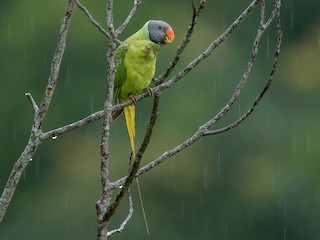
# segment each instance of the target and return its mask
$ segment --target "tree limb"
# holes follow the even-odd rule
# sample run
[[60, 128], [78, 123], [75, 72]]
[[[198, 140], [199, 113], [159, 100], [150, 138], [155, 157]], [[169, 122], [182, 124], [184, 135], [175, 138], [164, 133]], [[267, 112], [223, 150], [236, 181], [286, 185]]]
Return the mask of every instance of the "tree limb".
[[124, 22], [120, 25], [116, 31], [115, 30], [116, 35], [120, 35], [126, 27], [131, 20], [133, 16], [134, 16], [140, 5], [142, 1], [143, 0], [134, 0], [134, 4], [132, 9]]
[[116, 39], [117, 39], [113, 22], [113, 0], [106, 0], [106, 19], [108, 30], [110, 40], [107, 53], [107, 70], [106, 89], [104, 105], [104, 111], [102, 127], [102, 137], [100, 146], [101, 156], [101, 179], [102, 189], [101, 196], [96, 203], [96, 208], [98, 224], [97, 240], [103, 240], [107, 239], [108, 233], [108, 221], [105, 220], [105, 216], [107, 208], [109, 204], [113, 192], [113, 188], [111, 183], [109, 179], [109, 164], [110, 160], [109, 153], [110, 125], [112, 118], [112, 110], [113, 94], [115, 71], [116, 68], [114, 59], [116, 50]]
[[170, 63], [165, 72], [155, 79], [154, 78], [154, 83], [155, 81], [157, 86], [162, 83], [170, 74], [180, 59], [184, 51], [191, 39], [191, 37], [194, 31], [195, 25], [197, 24], [197, 20], [200, 15], [200, 14], [205, 6], [206, 2], [205, 0], [200, 0], [199, 6], [197, 9], [193, 0], [192, 2], [193, 14], [191, 23], [190, 23], [186, 34], [183, 39], [183, 40], [179, 46], [178, 46], [176, 55]]
[[75, 7], [75, 0], [69, 0], [67, 10], [65, 15], [61, 26], [56, 48], [54, 56], [52, 61], [50, 73], [46, 89], [45, 90], [44, 96], [39, 107], [36, 104], [30, 93], [27, 93], [26, 95], [31, 103], [35, 112], [34, 119], [29, 140], [25, 148], [21, 154], [19, 158], [15, 163], [0, 199], [0, 221], [1, 223], [11, 200], [14, 194], [15, 190], [24, 171], [41, 142], [42, 129], [42, 125], [49, 107], [56, 86], [60, 68], [61, 61], [63, 57], [64, 52], [66, 45], [66, 39], [71, 20]]
[[88, 18], [91, 23], [102, 33], [107, 37], [109, 38], [110, 36], [108, 32], [97, 22], [85, 6], [83, 6], [79, 0], [75, 0], [77, 5], [85, 14]]
[[[138, 170], [135, 177], [137, 177], [150, 170], [159, 164], [163, 162], [194, 143], [204, 136], [211, 135], [213, 134], [209, 129], [216, 123], [229, 111], [236, 100], [240, 94], [241, 90], [247, 81], [250, 74], [257, 55], [259, 42], [264, 32], [271, 22], [272, 21], [267, 21], [267, 23], [264, 23], [264, 10], [265, 12], [264, 2], [262, 2], [261, 7], [260, 23], [253, 44], [250, 58], [248, 62], [247, 66], [239, 83], [231, 97], [226, 105], [211, 119], [201, 126], [199, 128], [193, 135], [183, 142], [174, 148], [164, 153], [156, 159], [151, 162]], [[280, 25], [280, 8], [277, 7], [280, 6], [280, 0], [276, 0], [275, 8], [275, 12], [277, 17], [277, 34], [278, 36], [274, 63], [271, 71], [267, 85], [259, 95], [257, 99], [254, 103], [254, 108], [261, 99], [271, 84], [277, 64], [280, 51], [282, 36]], [[116, 187], [123, 185], [127, 181], [127, 177], [123, 177], [112, 184]], [[240, 117], [239, 123], [233, 123], [238, 125], [242, 121]]]
[[274, 76], [278, 62], [282, 40], [282, 34], [280, 22], [280, 5], [276, 3], [275, 8], [272, 13], [272, 14], [265, 24], [264, 23], [265, 27], [269, 26], [273, 18], [276, 17], [277, 19], [277, 42], [275, 50], [274, 60], [272, 68], [267, 82], [263, 89], [260, 93], [256, 98], [249, 109], [241, 117], [231, 124], [222, 128], [217, 129], [215, 130], [207, 131], [205, 135], [214, 135], [225, 132], [237, 126], [248, 117], [249, 117], [263, 97], [273, 82]]
[[134, 210], [133, 206], [133, 202], [130, 189], [127, 192], [128, 198], [129, 210], [128, 214], [126, 218], [119, 227], [120, 228], [118, 228], [114, 230], [112, 230], [108, 232], [108, 236], [110, 236], [114, 234], [115, 233], [121, 233], [131, 218]]
[[[260, 0], [254, 0], [240, 15], [227, 29], [222, 35], [213, 42], [208, 48], [176, 75], [168, 81], [160, 84], [151, 89], [155, 94], [160, 93], [166, 89], [171, 87], [179, 80], [183, 77], [206, 58], [212, 54], [215, 49], [223, 43], [226, 39], [244, 20], [252, 11], [259, 1]], [[46, 140], [53, 136], [57, 136], [70, 131], [74, 129], [85, 125], [97, 120], [101, 119], [103, 115], [103, 110], [100, 110], [82, 119], [69, 124], [63, 127], [58, 128], [50, 131], [45, 135]], [[133, 103], [130, 98], [129, 100], [117, 104], [112, 107], [112, 111], [115, 112]], [[134, 97], [136, 102], [149, 96], [147, 92], [143, 92]], [[165, 73], [158, 77], [158, 81], [163, 78], [162, 76], [166, 75]], [[183, 43], [179, 46], [182, 46], [186, 43]], [[174, 62], [175, 60], [171, 61]]]
[[33, 108], [33, 109], [36, 113], [39, 109], [39, 108], [37, 104], [31, 94], [32, 93], [27, 92], [26, 94], [25, 92], [25, 95], [28, 99]]
[[[110, 205], [107, 211], [106, 220], [109, 221], [112, 216], [119, 205], [122, 199], [126, 192], [129, 188], [132, 183], [136, 173], [138, 170], [144, 153], [149, 143], [153, 130], [153, 128], [156, 122], [158, 112], [158, 108], [160, 99], [160, 95], [156, 94], [154, 101], [153, 109], [150, 120], [148, 124], [147, 129], [144, 140], [135, 157], [135, 161], [132, 164], [125, 182], [122, 185], [120, 190], [116, 196], [114, 200]], [[205, 1], [202, 0], [200, 5], [198, 9], [196, 9], [194, 3], [193, 8], [194, 12], [192, 21], [186, 35], [177, 52], [176, 56], [169, 66], [167, 70], [159, 80], [156, 84], [160, 84], [164, 79], [172, 70], [180, 58], [180, 56], [190, 40], [194, 27], [196, 23], [196, 20], [204, 6]]]
[[[101, 178], [102, 190], [101, 195], [96, 205], [98, 224], [98, 240], [106, 239], [114, 233], [122, 231], [132, 216], [133, 208], [132, 198], [129, 189], [133, 179], [148, 171], [191, 145], [203, 137], [224, 132], [236, 127], [252, 113], [267, 91], [272, 83], [277, 65], [281, 46], [282, 36], [280, 21], [280, 12], [281, 0], [275, 0], [275, 6], [269, 17], [265, 21], [265, 0], [253, 0], [248, 6], [220, 37], [210, 44], [207, 49], [169, 80], [165, 82], [180, 59], [191, 38], [195, 26], [206, 1], [200, 0], [198, 8], [193, 1], [193, 12], [192, 20], [185, 36], [178, 48], [176, 54], [164, 72], [155, 79], [156, 85], [152, 90], [155, 94], [152, 112], [143, 141], [133, 162], [130, 166], [127, 176], [112, 183], [109, 179], [109, 149], [110, 127], [112, 120], [112, 113], [132, 103], [132, 99], [113, 106], [113, 91], [116, 66], [114, 60], [116, 47], [120, 42], [118, 37], [129, 23], [143, 0], [136, 0], [126, 20], [115, 30], [113, 22], [113, 0], [106, 0], [106, 13], [107, 31], [93, 17], [88, 10], [77, 0], [69, 0], [68, 8], [62, 23], [55, 53], [53, 58], [49, 77], [43, 98], [39, 107], [30, 93], [25, 93], [35, 112], [29, 141], [14, 166], [0, 199], [0, 223], [3, 218], [22, 174], [40, 144], [44, 141], [83, 126], [102, 118], [102, 135], [100, 147], [101, 155]], [[161, 92], [171, 87], [214, 52], [216, 48], [225, 41], [228, 36], [241, 24], [254, 9], [260, 1], [260, 21], [252, 47], [251, 54], [241, 79], [226, 105], [215, 115], [200, 127], [194, 134], [177, 146], [166, 152], [140, 169], [141, 160], [148, 145], [157, 119]], [[59, 128], [43, 133], [42, 126], [54, 93], [66, 44], [67, 33], [75, 7], [79, 7], [86, 15], [91, 23], [101, 32], [110, 39], [107, 54], [107, 73], [104, 109], [94, 113], [82, 119]], [[261, 38], [275, 18], [277, 23], [277, 41], [273, 65], [267, 83], [246, 112], [234, 122], [220, 129], [210, 130], [231, 108], [240, 95], [242, 88], [246, 84], [256, 59]], [[128, 194], [129, 204], [129, 213], [118, 229], [109, 232], [108, 224], [126, 192]], [[135, 97], [136, 102], [148, 96], [145, 92]], [[113, 201], [112, 200], [113, 192], [121, 186]]]

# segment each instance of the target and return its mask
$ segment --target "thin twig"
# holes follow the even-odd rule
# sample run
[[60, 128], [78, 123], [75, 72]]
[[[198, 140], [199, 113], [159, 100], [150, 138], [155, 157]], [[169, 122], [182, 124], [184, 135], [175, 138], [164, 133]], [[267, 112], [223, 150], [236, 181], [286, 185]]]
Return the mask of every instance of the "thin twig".
[[106, 89], [104, 107], [104, 111], [102, 127], [102, 137], [100, 146], [101, 156], [101, 178], [102, 190], [101, 195], [99, 199], [96, 204], [96, 208], [98, 224], [97, 240], [103, 240], [107, 239], [108, 233], [108, 222], [105, 218], [107, 207], [109, 204], [113, 192], [113, 188], [111, 183], [109, 179], [109, 160], [110, 162], [109, 153], [110, 125], [112, 118], [112, 108], [113, 94], [115, 71], [116, 68], [114, 59], [116, 50], [116, 38], [114, 26], [113, 21], [113, 0], [106, 0], [106, 18], [110, 40], [107, 53], [107, 70]]
[[256, 98], [249, 109], [248, 109], [246, 113], [241, 116], [241, 117], [231, 124], [222, 128], [217, 129], [215, 130], [207, 131], [205, 135], [214, 135], [222, 133], [236, 127], [248, 117], [249, 117], [259, 103], [262, 99], [265, 94], [270, 87], [273, 81], [277, 65], [281, 47], [282, 39], [282, 33], [280, 23], [279, 11], [280, 11], [278, 3], [280, 1], [277, 1], [276, 4], [275, 8], [267, 21], [264, 25], [264, 27], [268, 27], [274, 18], [275, 17], [277, 17], [277, 43], [275, 49], [275, 53], [273, 65], [267, 82], [263, 89], [260, 93]]
[[200, 14], [205, 6], [206, 2], [205, 0], [201, 0], [197, 9], [193, 0], [192, 2], [193, 14], [191, 23], [190, 23], [186, 34], [183, 39], [183, 40], [179, 46], [178, 46], [176, 54], [172, 61], [169, 64], [169, 65], [163, 74], [153, 80], [158, 85], [162, 83], [170, 74], [173, 70], [180, 59], [183, 53], [191, 39], [191, 37], [194, 31], [194, 29], [197, 23], [197, 20], [200, 15]]
[[33, 97], [32, 97], [31, 93], [27, 92], [26, 91], [25, 95], [28, 99], [32, 106], [35, 112], [36, 113], [39, 109], [39, 108]]
[[118, 28], [115, 32], [117, 36], [121, 34], [131, 20], [133, 16], [134, 16], [140, 5], [142, 1], [143, 0], [135, 0], [134, 3], [133, 7], [130, 12], [126, 19]]
[[104, 110], [100, 110], [100, 111], [94, 113], [82, 119], [75, 122], [71, 123], [59, 128], [51, 130], [52, 131], [44, 132], [41, 136], [41, 140], [43, 141], [53, 138], [51, 137], [56, 137], [62, 134], [69, 132], [73, 130], [81, 127], [98, 120], [102, 118], [104, 115]]
[[129, 208], [129, 210], [128, 214], [126, 218], [119, 227], [120, 228], [118, 228], [114, 230], [112, 230], [108, 232], [108, 236], [110, 236], [114, 234], [115, 233], [121, 233], [131, 218], [133, 214], [134, 209], [133, 206], [133, 202], [130, 189], [127, 192]]
[[91, 23], [102, 33], [107, 37], [110, 38], [110, 34], [103, 28], [100, 23], [93, 18], [95, 17], [93, 17], [85, 6], [83, 6], [79, 0], [75, 0], [77, 5], [85, 14], [88, 18]]

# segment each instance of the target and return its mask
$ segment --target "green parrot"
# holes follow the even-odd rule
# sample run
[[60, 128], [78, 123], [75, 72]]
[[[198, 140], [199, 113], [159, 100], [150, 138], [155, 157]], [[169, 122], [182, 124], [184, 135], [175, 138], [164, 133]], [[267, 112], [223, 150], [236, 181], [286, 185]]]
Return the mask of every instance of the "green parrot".
[[[163, 21], [157, 20], [148, 20], [141, 29], [121, 43], [117, 49], [115, 57], [116, 71], [114, 85], [114, 102], [116, 103], [125, 101], [129, 99], [135, 100], [133, 96], [148, 88], [154, 76], [155, 72], [156, 60], [158, 52], [161, 46], [172, 42], [174, 38], [174, 32], [170, 25]], [[134, 139], [135, 137], [135, 103], [134, 103], [124, 108], [124, 112], [133, 158], [135, 155]]]

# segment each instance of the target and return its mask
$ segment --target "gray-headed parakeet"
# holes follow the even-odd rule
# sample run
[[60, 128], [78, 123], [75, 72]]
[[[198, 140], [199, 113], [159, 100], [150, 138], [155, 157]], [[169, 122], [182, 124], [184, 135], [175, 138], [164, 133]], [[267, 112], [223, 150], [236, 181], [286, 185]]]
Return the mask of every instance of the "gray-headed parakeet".
[[[157, 20], [150, 20], [138, 31], [120, 44], [116, 51], [115, 61], [116, 67], [116, 72], [114, 86], [114, 99], [115, 103], [125, 101], [132, 98], [143, 90], [147, 89], [153, 78], [155, 73], [156, 60], [159, 49], [162, 45], [173, 42], [174, 36], [174, 32], [170, 25], [163, 21]], [[134, 140], [135, 134], [135, 103], [134, 103], [124, 108], [124, 111], [133, 157], [135, 156]]]

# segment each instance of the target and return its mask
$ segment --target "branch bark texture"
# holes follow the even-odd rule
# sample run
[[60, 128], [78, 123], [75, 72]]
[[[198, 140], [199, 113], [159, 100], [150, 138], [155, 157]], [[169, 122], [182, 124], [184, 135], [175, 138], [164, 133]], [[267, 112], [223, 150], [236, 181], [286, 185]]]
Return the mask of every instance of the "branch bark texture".
[[55, 89], [57, 83], [58, 77], [60, 71], [60, 67], [66, 45], [66, 40], [68, 31], [71, 21], [72, 16], [75, 8], [75, 0], [69, 0], [67, 10], [65, 14], [58, 38], [55, 53], [52, 61], [50, 73], [46, 89], [39, 108], [32, 97], [30, 93], [26, 93], [26, 95], [32, 105], [35, 112], [34, 119], [29, 140], [26, 146], [18, 159], [15, 164], [11, 172], [8, 180], [0, 199], [0, 221], [1, 223], [11, 200], [14, 194], [15, 190], [24, 171], [28, 164], [32, 159], [32, 157], [43, 140], [42, 126], [47, 112], [49, 108]]
[[[143, 140], [133, 162], [130, 165], [127, 175], [113, 182], [109, 178], [109, 164], [111, 160], [109, 152], [110, 138], [110, 131], [113, 113], [132, 103], [132, 99], [113, 106], [113, 92], [115, 72], [115, 65], [114, 58], [117, 45], [121, 42], [118, 38], [125, 28], [130, 22], [142, 3], [142, 0], [135, 0], [132, 8], [124, 22], [116, 29], [114, 25], [113, 14], [113, 0], [106, 0], [106, 29], [95, 19], [86, 7], [81, 4], [79, 0], [69, 0], [67, 10], [62, 23], [52, 64], [47, 85], [39, 107], [30, 93], [25, 93], [35, 113], [29, 140], [13, 168], [0, 199], [0, 222], [2, 221], [20, 179], [24, 171], [40, 144], [47, 140], [81, 127], [102, 118], [102, 128], [100, 148], [101, 156], [101, 195], [96, 204], [97, 221], [98, 227], [97, 240], [104, 240], [113, 234], [121, 232], [129, 221], [133, 212], [133, 204], [130, 189], [133, 179], [147, 172], [204, 137], [214, 135], [228, 131], [236, 127], [251, 115], [270, 87], [273, 81], [279, 57], [282, 39], [280, 16], [281, 0], [274, 0], [274, 6], [270, 16], [266, 17], [265, 0], [253, 0], [219, 37], [215, 40], [201, 53], [173, 76], [169, 78], [190, 42], [200, 16], [206, 5], [206, 0], [201, 0], [196, 4], [193, 0], [192, 5], [193, 12], [190, 23], [174, 57], [164, 72], [154, 79], [155, 85], [153, 89], [154, 94], [153, 107]], [[260, 18], [255, 37], [253, 41], [249, 59], [237, 86], [224, 106], [214, 115], [204, 123], [198, 127], [194, 134], [178, 145], [168, 150], [152, 161], [140, 168], [141, 161], [147, 148], [150, 144], [153, 131], [156, 124], [161, 96], [161, 92], [171, 87], [193, 70], [206, 59], [243, 23], [260, 3]], [[76, 6], [85, 14], [94, 27], [106, 37], [109, 43], [106, 58], [107, 62], [106, 71], [106, 84], [104, 105], [103, 109], [74, 122], [47, 132], [42, 132], [42, 126], [50, 105], [57, 84], [61, 63], [66, 45], [66, 39], [72, 16]], [[214, 125], [225, 116], [237, 100], [243, 88], [247, 83], [255, 63], [258, 54], [259, 44], [267, 28], [271, 26], [271, 22], [275, 22], [277, 35], [273, 64], [264, 87], [243, 115], [230, 124], [218, 129], [213, 129]], [[116, 230], [109, 230], [109, 222], [126, 194], [128, 198], [129, 208], [128, 215]], [[135, 97], [136, 102], [148, 96], [145, 91]]]

